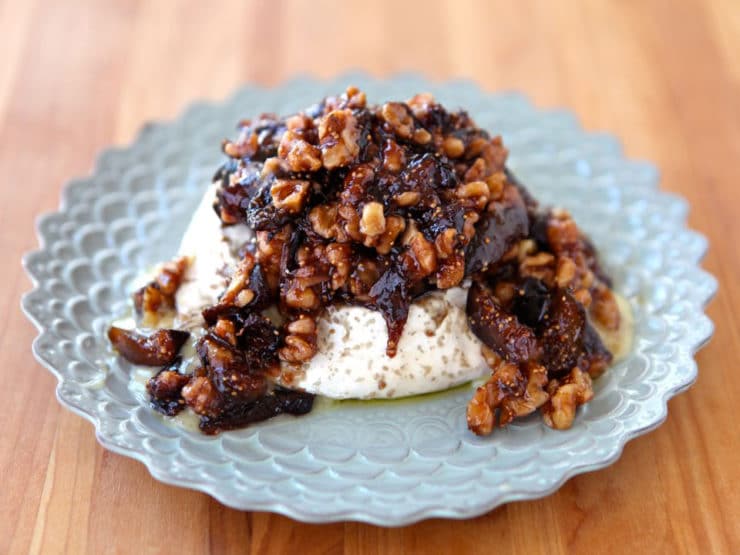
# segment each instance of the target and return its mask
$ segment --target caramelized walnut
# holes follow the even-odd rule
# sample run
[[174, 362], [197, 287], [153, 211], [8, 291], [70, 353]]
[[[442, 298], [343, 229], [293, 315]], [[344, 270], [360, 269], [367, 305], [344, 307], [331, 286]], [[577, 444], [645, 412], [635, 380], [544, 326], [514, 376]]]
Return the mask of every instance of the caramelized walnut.
[[320, 122], [319, 131], [320, 147], [324, 168], [331, 169], [348, 165], [359, 155], [359, 146], [358, 142], [359, 134], [356, 120], [350, 109], [330, 111]]
[[547, 387], [550, 398], [548, 402], [541, 407], [544, 421], [550, 427], [561, 430], [570, 428], [573, 422], [577, 408], [591, 400], [593, 396], [592, 382], [589, 374], [576, 367], [562, 380], [551, 380]]
[[453, 228], [448, 228], [438, 234], [435, 240], [435, 250], [438, 258], [445, 259], [454, 253], [459, 241], [457, 230]]
[[384, 255], [389, 254], [397, 238], [404, 232], [406, 224], [405, 220], [399, 216], [389, 216], [386, 220], [385, 230], [378, 236], [366, 241], [365, 244], [368, 246], [374, 246], [379, 255]]
[[411, 139], [414, 125], [412, 115], [409, 109], [405, 104], [397, 102], [387, 102], [381, 107], [380, 114], [382, 118], [399, 138], [406, 139]]
[[465, 145], [463, 141], [457, 137], [453, 136], [449, 136], [444, 139], [442, 146], [444, 152], [448, 157], [453, 158], [457, 158], [463, 155], [465, 149]]
[[226, 304], [234, 303], [238, 295], [248, 287], [251, 274], [256, 264], [255, 257], [250, 253], [245, 253], [244, 257], [237, 265], [226, 289], [220, 298], [220, 302]]
[[219, 318], [213, 329], [214, 334], [228, 343], [233, 347], [237, 346], [236, 328], [234, 322], [226, 318]]
[[620, 312], [613, 293], [604, 284], [600, 284], [592, 290], [593, 305], [591, 311], [592, 316], [600, 325], [609, 330], [618, 330], [620, 323]]
[[386, 220], [384, 214], [384, 209], [381, 203], [373, 201], [368, 203], [363, 207], [361, 220], [360, 221], [360, 232], [371, 238], [381, 234], [385, 231], [386, 225]]
[[547, 382], [547, 371], [543, 366], [533, 363], [516, 364], [502, 361], [493, 370], [491, 378], [485, 385], [478, 387], [468, 406], [467, 419], [469, 429], [478, 435], [487, 435], [491, 433], [494, 425], [505, 426], [515, 418], [530, 414], [543, 405], [548, 399], [548, 394], [544, 389]]
[[448, 289], [456, 286], [460, 284], [464, 276], [465, 270], [465, 265], [463, 256], [458, 254], [453, 254], [442, 260], [436, 274], [436, 281], [438, 289]]
[[321, 152], [319, 148], [309, 143], [302, 137], [298, 135], [295, 131], [288, 129], [282, 136], [278, 149], [278, 155], [282, 158], [286, 160], [291, 171], [297, 172], [314, 171], [320, 169], [322, 165]]
[[417, 205], [421, 198], [421, 193], [414, 191], [406, 191], [395, 196], [395, 200], [397, 205], [401, 207], [405, 207]]
[[316, 352], [316, 325], [313, 319], [305, 315], [301, 315], [295, 320], [289, 323], [285, 327], [285, 331], [284, 346], [280, 349], [279, 354], [281, 360], [292, 363], [298, 363], [305, 362], [311, 359]]
[[416, 229], [412, 229], [404, 239], [410, 248], [409, 252], [412, 256], [411, 259], [413, 263], [411, 271], [419, 278], [425, 277], [433, 273], [437, 270], [437, 257], [434, 246], [423, 234]]
[[292, 228], [289, 226], [285, 226], [276, 232], [263, 231], [259, 231], [255, 234], [257, 239], [256, 258], [257, 262], [263, 269], [268, 287], [272, 292], [276, 292], [280, 281], [282, 253], [292, 233]]
[[348, 107], [352, 109], [362, 109], [366, 107], [366, 94], [355, 86], [349, 86], [343, 95], [343, 99], [344, 103]]
[[433, 95], [430, 93], [420, 93], [413, 96], [407, 103], [415, 117], [422, 120], [428, 116], [431, 110], [438, 106], [435, 102]]
[[399, 172], [402, 169], [406, 162], [406, 156], [404, 151], [395, 140], [389, 138], [386, 140], [383, 151], [383, 165], [384, 169], [390, 172], [395, 173]]
[[352, 270], [351, 247], [346, 244], [335, 243], [327, 246], [325, 250], [325, 255], [327, 260], [332, 267], [331, 274], [331, 286], [334, 291], [345, 286], [348, 280]]
[[312, 230], [318, 235], [325, 239], [334, 239], [338, 240], [346, 238], [342, 228], [337, 224], [338, 211], [336, 203], [327, 205], [319, 205], [314, 207], [310, 212], [308, 217]]
[[221, 406], [221, 401], [210, 379], [204, 376], [196, 376], [186, 385], [182, 388], [182, 397], [186, 404], [198, 415], [214, 417], [219, 414]]
[[273, 205], [277, 208], [285, 211], [290, 214], [296, 214], [300, 213], [304, 206], [308, 196], [311, 185], [309, 181], [288, 179], [277, 179], [270, 189]]
[[146, 327], [156, 326], [161, 317], [175, 309], [175, 295], [182, 281], [184, 275], [190, 263], [190, 259], [186, 257], [179, 257], [171, 261], [163, 264], [152, 281], [135, 292], [133, 296], [134, 307], [137, 313], [141, 318], [141, 324]]
[[554, 282], [555, 270], [555, 258], [552, 254], [545, 252], [540, 252], [531, 256], [526, 256], [520, 264], [520, 274], [525, 277], [534, 278], [542, 281], [551, 286]]

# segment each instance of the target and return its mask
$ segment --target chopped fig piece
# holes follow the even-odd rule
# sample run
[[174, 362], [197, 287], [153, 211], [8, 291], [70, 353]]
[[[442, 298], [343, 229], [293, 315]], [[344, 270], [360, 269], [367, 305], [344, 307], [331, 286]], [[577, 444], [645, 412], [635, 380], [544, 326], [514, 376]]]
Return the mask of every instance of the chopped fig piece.
[[469, 275], [479, 271], [496, 262], [518, 241], [528, 235], [529, 225], [529, 219], [526, 208], [520, 196], [514, 188], [515, 193], [511, 197], [510, 201], [505, 203], [497, 202], [493, 204], [493, 209], [482, 214], [476, 229], [476, 233], [468, 245], [466, 255], [466, 274]]
[[244, 353], [246, 364], [251, 368], [256, 369], [267, 370], [278, 363], [279, 330], [265, 317], [252, 313], [245, 318], [238, 318], [237, 344], [239, 349]]
[[506, 311], [496, 303], [492, 295], [488, 294], [479, 283], [474, 282], [469, 290], [466, 309], [468, 316], [468, 321], [472, 331], [479, 339], [506, 360], [513, 363], [521, 363], [537, 359], [540, 349], [537, 339], [532, 329], [520, 323], [516, 316]]
[[207, 434], [215, 434], [221, 431], [243, 427], [249, 424], [266, 420], [280, 414], [304, 415], [312, 410], [314, 395], [303, 392], [277, 388], [273, 393], [259, 398], [252, 402], [244, 404], [235, 404], [214, 417], [206, 416], [201, 416], [200, 429]]
[[173, 364], [162, 369], [154, 376], [147, 381], [146, 389], [150, 396], [152, 405], [157, 411], [169, 416], [173, 416], [177, 414], [186, 406], [181, 394], [183, 387], [190, 381], [191, 376], [179, 373], [176, 368], [181, 362], [180, 357], [177, 357]]
[[228, 402], [245, 402], [253, 400], [264, 394], [267, 388], [267, 383], [264, 374], [260, 372], [261, 367], [250, 368], [243, 352], [233, 347], [214, 334], [210, 333], [199, 340], [196, 349], [207, 371], [208, 376], [216, 389]]
[[542, 336], [544, 351], [543, 361], [549, 371], [551, 377], [557, 377], [568, 373], [577, 363], [582, 351], [584, 328], [586, 324], [586, 317], [584, 309], [578, 303], [571, 294], [564, 290], [560, 289], [553, 293], [547, 317], [547, 325]]
[[540, 280], [533, 278], [526, 278], [516, 291], [511, 310], [516, 315], [520, 322], [535, 329], [541, 325], [548, 311], [550, 303], [550, 294], [546, 285]]
[[175, 360], [181, 347], [189, 337], [190, 333], [180, 330], [160, 329], [148, 336], [113, 326], [109, 329], [108, 336], [113, 345], [126, 360], [135, 364], [150, 366], [162, 366], [170, 364]]

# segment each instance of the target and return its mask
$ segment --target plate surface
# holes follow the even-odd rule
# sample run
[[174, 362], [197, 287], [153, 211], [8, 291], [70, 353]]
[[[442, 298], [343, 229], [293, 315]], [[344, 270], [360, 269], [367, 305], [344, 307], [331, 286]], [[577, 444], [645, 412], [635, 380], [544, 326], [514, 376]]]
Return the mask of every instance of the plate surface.
[[[548, 495], [575, 474], [608, 466], [618, 458], [625, 442], [658, 426], [667, 416], [666, 400], [693, 384], [697, 371], [692, 354], [710, 338], [713, 326], [702, 310], [717, 288], [715, 280], [697, 266], [707, 247], [706, 239], [685, 227], [687, 204], [681, 198], [657, 191], [658, 172], [651, 164], [626, 160], [613, 136], [584, 132], [569, 111], [540, 111], [520, 94], [487, 94], [469, 82], [432, 83], [411, 74], [380, 81], [361, 74], [347, 74], [331, 82], [301, 78], [272, 89], [245, 87], [223, 103], [195, 103], [174, 122], [147, 124], [131, 146], [103, 151], [91, 176], [73, 181], [65, 187], [59, 212], [43, 216], [37, 225], [42, 247], [23, 258], [35, 288], [23, 297], [22, 306], [41, 332], [32, 345], [35, 356], [58, 377], [57, 396], [62, 405], [94, 422], [98, 440], [108, 449], [142, 461], [157, 480], [203, 491], [238, 509], [275, 511], [303, 521], [359, 520], [382, 525], [402, 525], [430, 517], [464, 518], [479, 515], [504, 502]], [[407, 98], [419, 91], [431, 91], [448, 108], [465, 107], [481, 127], [502, 135], [511, 152], [509, 165], [542, 203], [567, 207], [595, 242], [619, 292], [629, 299], [635, 315], [636, 335], [632, 354], [595, 382], [595, 398], [580, 411], [572, 429], [562, 432], [548, 429], [536, 414], [484, 438], [477, 438], [465, 428], [465, 406], [473, 390], [470, 386], [412, 400], [338, 404], [299, 418], [284, 416], [244, 430], [208, 437], [168, 423], [130, 389], [129, 365], [111, 356], [104, 333], [112, 317], [125, 311], [130, 284], [139, 271], [174, 255], [190, 216], [221, 159], [220, 139], [233, 135], [237, 120], [262, 112], [292, 113], [326, 95], [341, 93], [349, 82], [365, 89], [371, 102]]]

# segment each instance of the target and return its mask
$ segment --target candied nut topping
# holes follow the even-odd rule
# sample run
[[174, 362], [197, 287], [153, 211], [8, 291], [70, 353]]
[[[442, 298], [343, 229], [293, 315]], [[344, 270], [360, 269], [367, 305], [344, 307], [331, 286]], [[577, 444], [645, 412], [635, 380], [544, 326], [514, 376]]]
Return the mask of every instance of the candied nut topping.
[[181, 283], [183, 277], [190, 263], [190, 259], [186, 257], [179, 257], [171, 261], [163, 264], [153, 280], [135, 292], [133, 296], [134, 307], [142, 325], [146, 327], [152, 327], [157, 325], [162, 316], [172, 312], [175, 307], [175, 295]]
[[279, 352], [280, 359], [287, 362], [296, 363], [304, 362], [310, 360], [316, 352], [316, 325], [314, 319], [305, 315], [301, 315], [297, 319], [292, 321], [285, 326], [285, 332], [284, 345]]
[[389, 172], [396, 173], [400, 171], [405, 164], [406, 160], [405, 152], [393, 138], [387, 138], [383, 150], [383, 168]]
[[592, 399], [593, 395], [592, 382], [588, 373], [582, 371], [578, 367], [574, 367], [572, 371], [561, 381], [553, 380], [547, 385], [549, 400], [542, 408], [543, 418], [546, 424], [553, 428], [562, 430], [570, 428], [573, 422], [577, 408]]
[[[529, 363], [518, 364], [500, 361], [494, 368], [491, 378], [482, 386], [478, 387], [468, 406], [467, 413], [468, 427], [477, 435], [486, 435], [491, 433], [494, 425], [505, 426], [515, 418], [530, 414], [546, 403], [549, 397], [545, 389], [547, 382], [547, 370], [539, 364]], [[495, 421], [498, 414], [498, 423]]]
[[465, 151], [465, 145], [462, 140], [454, 136], [450, 136], [445, 138], [442, 146], [445, 154], [451, 158], [457, 158], [461, 156]]
[[300, 213], [303, 207], [311, 185], [308, 181], [298, 180], [277, 179], [272, 185], [270, 189], [270, 193], [274, 207], [291, 214], [296, 214]]
[[[499, 139], [478, 128], [465, 112], [448, 112], [428, 94], [419, 94], [407, 103], [390, 101], [377, 106], [369, 105], [363, 92], [350, 86], [343, 95], [329, 98], [302, 113], [282, 119], [268, 114], [246, 123], [233, 150], [246, 153], [235, 162], [230, 160], [216, 175], [221, 182], [216, 209], [225, 224], [242, 221], [257, 231], [256, 259], [277, 304], [289, 321], [298, 313], [317, 317], [324, 306], [336, 302], [362, 305], [381, 311], [388, 326], [388, 355], [394, 352], [413, 298], [429, 290], [451, 288], [498, 259], [528, 232], [527, 212], [517, 184], [505, 171], [506, 150]], [[479, 227], [487, 237], [475, 242]]]
[[[213, 177], [218, 189], [215, 210], [224, 225], [245, 224], [255, 231], [256, 241], [245, 246], [218, 303], [203, 310], [205, 327], [195, 346], [202, 365], [190, 376], [180, 374], [175, 358], [184, 338], [167, 329], [145, 337], [112, 327], [111, 340], [127, 358], [165, 366], [152, 380], [149, 391], [156, 409], [171, 415], [187, 406], [201, 417], [201, 428], [206, 434], [241, 426], [282, 413], [301, 414], [310, 411], [314, 396], [273, 386], [281, 367], [297, 371], [317, 353], [317, 322], [327, 306], [337, 304], [360, 305], [382, 313], [388, 328], [386, 355], [394, 356], [413, 300], [428, 292], [470, 284], [466, 309], [470, 329], [480, 339], [484, 358], [491, 369], [490, 380], [477, 389], [467, 408], [468, 427], [481, 436], [539, 409], [548, 425], [559, 430], [571, 426], [577, 407], [592, 398], [591, 379], [604, 371], [612, 359], [593, 327], [618, 330], [621, 316], [608, 278], [599, 265], [595, 249], [565, 210], [543, 210], [506, 166], [508, 153], [501, 138], [478, 128], [465, 111], [447, 112], [429, 93], [419, 93], [407, 102], [391, 101], [371, 106], [362, 90], [349, 86], [345, 92], [284, 118], [268, 113], [241, 122], [238, 138], [221, 146], [228, 159]], [[188, 260], [178, 258], [135, 295], [137, 311], [153, 324], [162, 311], [170, 310]]]
[[319, 135], [323, 164], [328, 169], [346, 166], [355, 159], [359, 152], [358, 140], [359, 136], [356, 119], [350, 109], [332, 111], [323, 118], [319, 125]]
[[218, 414], [220, 401], [212, 383], [209, 379], [203, 376], [196, 376], [185, 385], [182, 390], [182, 395], [185, 402], [197, 414], [205, 416], [215, 416]]
[[404, 207], [413, 206], [419, 203], [421, 196], [419, 192], [415, 191], [405, 191], [395, 196], [396, 204], [399, 206]]
[[308, 171], [315, 171], [321, 168], [322, 162], [320, 149], [306, 141], [293, 130], [288, 129], [283, 135], [278, 148], [278, 155], [287, 161], [291, 171], [297, 172]]
[[366, 204], [362, 210], [362, 216], [360, 222], [360, 231], [366, 235], [372, 237], [378, 236], [384, 232], [386, 227], [386, 222], [383, 210], [384, 210], [383, 205], [375, 200]]
[[407, 139], [411, 138], [414, 126], [413, 118], [409, 108], [405, 104], [398, 102], [387, 102], [382, 107], [380, 113], [382, 118], [399, 138], [403, 139]]

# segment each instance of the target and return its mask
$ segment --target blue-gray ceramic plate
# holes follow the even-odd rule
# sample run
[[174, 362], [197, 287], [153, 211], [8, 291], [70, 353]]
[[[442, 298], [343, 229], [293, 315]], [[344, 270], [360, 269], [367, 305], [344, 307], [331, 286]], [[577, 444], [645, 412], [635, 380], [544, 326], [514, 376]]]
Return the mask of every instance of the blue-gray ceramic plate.
[[[148, 124], [129, 147], [108, 149], [101, 154], [92, 175], [67, 184], [59, 211], [42, 217], [37, 225], [42, 247], [23, 259], [35, 287], [23, 298], [23, 308], [40, 330], [32, 349], [39, 361], [58, 377], [57, 397], [63, 405], [93, 422], [99, 441], [108, 449], [141, 461], [158, 480], [206, 492], [225, 504], [239, 509], [273, 511], [307, 522], [355, 520], [385, 525], [402, 525], [430, 517], [466, 518], [484, 513], [502, 503], [548, 495], [575, 474], [605, 467], [617, 459], [626, 441], [657, 427], [667, 416], [666, 400], [690, 386], [698, 374], [693, 355], [710, 337], [713, 326], [702, 310], [717, 288], [715, 280], [697, 266], [708, 245], [703, 237], [685, 228], [687, 202], [657, 189], [658, 173], [651, 164], [626, 160], [615, 137], [585, 132], [569, 111], [541, 111], [520, 94], [488, 94], [469, 82], [432, 83], [416, 76], [399, 76], [385, 81], [354, 73], [329, 82], [301, 78], [270, 89], [246, 86], [225, 102], [194, 104], [174, 122]], [[431, 91], [444, 105], [467, 108], [480, 126], [502, 135], [511, 152], [510, 166], [543, 203], [566, 206], [596, 243], [620, 293], [631, 302], [637, 330], [632, 353], [595, 382], [595, 396], [568, 431], [551, 431], [537, 416], [521, 420], [489, 437], [478, 438], [467, 430], [464, 413], [471, 386], [412, 400], [340, 404], [297, 418], [285, 416], [242, 430], [211, 437], [168, 423], [131, 390], [129, 365], [111, 356], [104, 333], [113, 316], [124, 312], [131, 282], [138, 272], [174, 254], [190, 216], [221, 159], [219, 140], [233, 134], [238, 119], [262, 112], [291, 113], [327, 94], [339, 94], [349, 82], [361, 86], [372, 100], [407, 98], [418, 91]]]

